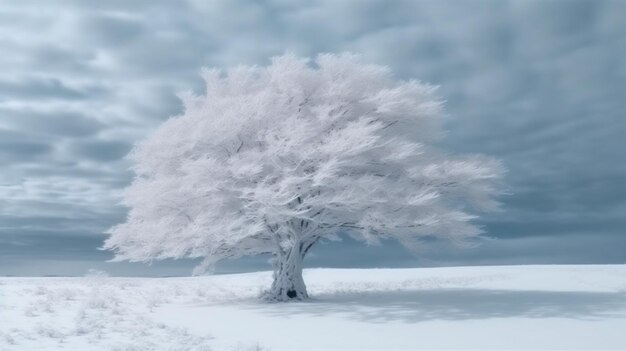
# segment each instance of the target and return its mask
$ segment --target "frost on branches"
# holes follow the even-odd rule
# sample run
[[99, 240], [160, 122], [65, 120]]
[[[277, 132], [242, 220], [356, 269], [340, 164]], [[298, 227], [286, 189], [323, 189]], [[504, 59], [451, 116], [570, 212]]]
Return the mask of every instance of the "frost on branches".
[[303, 258], [319, 240], [338, 240], [340, 235], [347, 235], [367, 243], [375, 243], [382, 239], [396, 239], [409, 248], [431, 238], [462, 242], [480, 234], [481, 230], [470, 222], [478, 212], [495, 210], [501, 169], [496, 161], [480, 156], [452, 157], [433, 148], [433, 144], [441, 135], [442, 102], [435, 96], [435, 87], [418, 82], [394, 80], [387, 67], [362, 63], [356, 55], [319, 55], [313, 63], [292, 55], [276, 56], [268, 67], [240, 66], [224, 72], [214, 69], [202, 71], [207, 93], [201, 95], [183, 94], [184, 113], [170, 119], [133, 150], [135, 180], [127, 190], [124, 202], [130, 209], [127, 221], [111, 229], [105, 248], [116, 251], [116, 260], [145, 261], [169, 258], [205, 258], [196, 271], [201, 273], [220, 260], [250, 255], [271, 254], [274, 262], [274, 281], [267, 295], [273, 301], [308, 298], [302, 275]]

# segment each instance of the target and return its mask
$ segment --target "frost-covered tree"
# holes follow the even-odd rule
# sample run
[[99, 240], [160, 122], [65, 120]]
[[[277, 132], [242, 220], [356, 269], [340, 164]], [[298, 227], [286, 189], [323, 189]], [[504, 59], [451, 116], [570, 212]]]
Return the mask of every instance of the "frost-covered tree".
[[497, 162], [481, 156], [452, 157], [434, 148], [433, 144], [441, 135], [442, 102], [435, 95], [435, 87], [415, 81], [395, 80], [387, 67], [362, 63], [357, 56], [324, 54], [317, 57], [313, 62], [290, 55], [275, 57], [268, 67], [240, 66], [224, 72], [214, 69], [202, 71], [207, 93], [199, 95], [183, 93], [184, 114], [171, 118], [132, 151], [136, 176], [123, 201], [130, 209], [127, 221], [111, 229], [105, 248], [115, 250], [117, 260], [144, 261], [169, 258], [204, 258], [197, 270], [204, 271], [220, 260], [250, 255], [271, 254], [274, 262], [274, 280], [267, 297], [279, 301], [308, 298], [302, 275], [303, 260], [312, 247], [321, 240], [337, 240], [342, 234], [371, 244], [383, 239], [395, 239], [410, 248], [429, 238], [463, 242], [480, 234], [481, 230], [470, 222], [478, 212], [497, 209], [498, 180], [502, 172]]

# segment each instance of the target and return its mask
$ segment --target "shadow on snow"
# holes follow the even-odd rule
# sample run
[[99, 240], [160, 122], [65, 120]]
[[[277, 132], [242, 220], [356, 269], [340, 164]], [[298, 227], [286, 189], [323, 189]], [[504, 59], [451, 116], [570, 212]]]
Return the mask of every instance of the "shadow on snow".
[[626, 316], [626, 294], [606, 292], [575, 292], [463, 289], [438, 289], [433, 290], [372, 292], [317, 295], [310, 301], [275, 304], [245, 304], [240, 307], [262, 313], [282, 317], [291, 317], [295, 315], [316, 316], [332, 315], [374, 323], [384, 323], [390, 321], [400, 321], [408, 323], [416, 323], [432, 320], [463, 320], [518, 317], [533, 318], [563, 318], [587, 320]]

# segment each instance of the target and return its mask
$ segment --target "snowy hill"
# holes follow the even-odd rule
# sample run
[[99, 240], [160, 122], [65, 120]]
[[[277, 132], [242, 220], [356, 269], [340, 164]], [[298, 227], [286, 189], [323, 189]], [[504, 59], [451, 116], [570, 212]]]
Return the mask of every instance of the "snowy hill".
[[377, 349], [626, 349], [626, 265], [601, 265], [595, 266], [515, 266], [406, 269], [309, 269], [304, 273], [313, 300], [307, 302], [272, 304], [260, 302], [256, 297], [271, 281], [269, 272], [189, 278], [118, 278], [96, 277], [74, 278], [0, 278], [0, 350], [352, 350]]

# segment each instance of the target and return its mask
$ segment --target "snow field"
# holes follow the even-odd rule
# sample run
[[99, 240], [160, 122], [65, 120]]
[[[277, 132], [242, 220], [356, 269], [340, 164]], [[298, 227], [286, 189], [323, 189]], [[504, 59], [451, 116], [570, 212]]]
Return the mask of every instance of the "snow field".
[[259, 294], [271, 284], [271, 274], [266, 272], [187, 278], [117, 278], [98, 276], [78, 278], [0, 278], [0, 350], [362, 350], [461, 349], [626, 349], [626, 265], [606, 265], [602, 266], [512, 266], [403, 269], [305, 269], [305, 279], [312, 297], [311, 301], [290, 303], [266, 303], [258, 299]]

